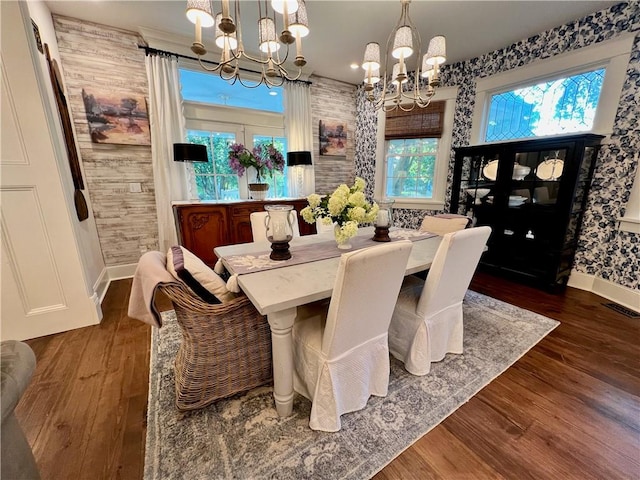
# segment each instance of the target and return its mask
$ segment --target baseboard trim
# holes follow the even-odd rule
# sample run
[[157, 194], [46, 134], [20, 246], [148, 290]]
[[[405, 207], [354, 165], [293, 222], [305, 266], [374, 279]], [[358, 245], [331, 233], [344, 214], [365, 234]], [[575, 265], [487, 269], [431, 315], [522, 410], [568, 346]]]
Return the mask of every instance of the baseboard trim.
[[103, 270], [94, 288], [96, 292], [95, 296], [98, 301], [96, 306], [100, 320], [102, 319], [102, 312], [101, 305], [112, 281], [129, 278], [133, 277], [137, 264], [126, 264], [117, 266], [107, 267]]
[[[93, 303], [93, 305], [95, 309], [98, 321], [97, 323], [101, 322], [103, 318], [103, 314], [101, 306], [102, 298], [96, 293], [94, 293], [90, 298]], [[108, 283], [106, 283], [106, 284], [108, 288]], [[106, 294], [106, 289], [105, 292]]]
[[590, 275], [572, 270], [567, 284], [568, 286], [588, 291], [593, 292], [594, 281], [596, 277], [592, 275]]
[[101, 272], [93, 287], [94, 294], [98, 299], [98, 304], [101, 304], [108, 289], [110, 282], [108, 275], [107, 267], [104, 267]]
[[130, 264], [107, 267], [109, 281], [111, 281], [133, 277], [137, 265], [135, 262], [134, 264]]
[[596, 276], [578, 272], [574, 270], [569, 277], [568, 286], [591, 292], [613, 301], [635, 311], [640, 312], [640, 292], [627, 287], [622, 286]]

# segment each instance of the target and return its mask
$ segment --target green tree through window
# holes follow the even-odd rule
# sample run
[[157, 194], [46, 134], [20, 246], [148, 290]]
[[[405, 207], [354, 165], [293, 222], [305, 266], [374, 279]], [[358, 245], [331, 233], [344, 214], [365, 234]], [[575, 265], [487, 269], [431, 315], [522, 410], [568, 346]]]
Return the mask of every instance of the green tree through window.
[[588, 131], [592, 129], [604, 78], [605, 68], [594, 70], [501, 93], [491, 97], [485, 140], [489, 142]]
[[420, 139], [396, 139], [388, 141], [386, 158], [385, 193], [386, 197], [401, 198], [433, 198], [433, 192], [438, 138], [422, 138]]
[[187, 142], [201, 144], [207, 146], [209, 163], [193, 163], [196, 180], [197, 190], [199, 198], [204, 200], [221, 199], [240, 199], [239, 193], [238, 178], [228, 165], [227, 154], [229, 146], [235, 142], [235, 135], [228, 133], [197, 131], [189, 131], [187, 135]]

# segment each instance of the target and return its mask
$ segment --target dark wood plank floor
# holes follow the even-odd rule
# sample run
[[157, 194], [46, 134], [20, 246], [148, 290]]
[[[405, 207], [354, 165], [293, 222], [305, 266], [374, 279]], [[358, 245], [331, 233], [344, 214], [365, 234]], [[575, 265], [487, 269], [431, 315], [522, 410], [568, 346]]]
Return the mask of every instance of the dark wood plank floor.
[[[561, 325], [499, 377], [375, 476], [376, 479], [476, 479], [480, 478], [547, 479], [640, 479], [640, 323], [601, 305], [606, 299], [569, 287], [563, 295], [553, 295], [478, 272], [471, 286], [474, 290], [562, 321]], [[36, 373], [16, 412], [35, 454], [43, 479], [141, 479], [143, 471], [150, 342], [150, 327], [126, 316], [130, 279], [113, 282], [103, 303], [104, 319], [100, 325], [30, 340], [38, 361]]]

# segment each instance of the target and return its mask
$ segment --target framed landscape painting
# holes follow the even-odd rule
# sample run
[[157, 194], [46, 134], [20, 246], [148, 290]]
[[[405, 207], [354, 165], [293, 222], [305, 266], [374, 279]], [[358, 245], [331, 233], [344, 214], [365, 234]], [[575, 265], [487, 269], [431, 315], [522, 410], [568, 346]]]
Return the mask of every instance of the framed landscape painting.
[[150, 145], [149, 121], [146, 103], [144, 96], [111, 90], [100, 91], [88, 88], [84, 88], [82, 93], [91, 139], [93, 143], [113, 144]]
[[320, 120], [319, 127], [320, 156], [341, 156], [346, 157], [347, 139], [347, 127], [345, 123], [340, 121]]

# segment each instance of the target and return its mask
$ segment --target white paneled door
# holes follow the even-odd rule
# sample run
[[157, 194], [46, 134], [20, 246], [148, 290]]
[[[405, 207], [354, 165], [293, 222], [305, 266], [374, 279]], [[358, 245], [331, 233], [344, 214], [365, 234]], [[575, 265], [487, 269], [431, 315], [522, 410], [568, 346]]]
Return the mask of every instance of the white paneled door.
[[26, 7], [18, 2], [4, 1], [0, 3], [1, 32], [0, 83], [1, 95], [0, 203], [1, 289], [0, 339], [27, 339], [97, 323], [99, 319], [95, 304], [89, 296], [72, 225], [75, 220], [70, 213], [58, 166], [62, 160], [66, 166], [66, 152], [61, 151], [58, 141], [59, 133], [50, 127], [51, 110], [47, 110], [38, 75], [34, 60], [38, 52], [30, 43], [31, 27]]

